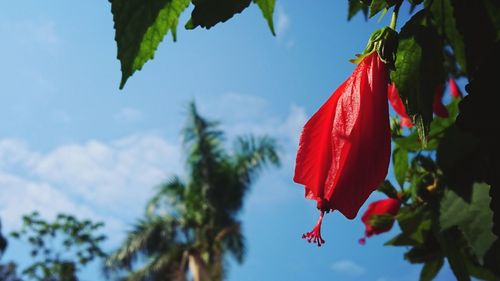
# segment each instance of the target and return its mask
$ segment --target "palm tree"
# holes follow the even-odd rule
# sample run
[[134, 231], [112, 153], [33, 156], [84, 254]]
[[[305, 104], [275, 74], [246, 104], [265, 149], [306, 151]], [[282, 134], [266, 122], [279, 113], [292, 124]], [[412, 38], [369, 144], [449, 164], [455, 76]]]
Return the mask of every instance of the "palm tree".
[[200, 116], [194, 103], [190, 103], [187, 126], [183, 129], [183, 142], [187, 155], [186, 161], [188, 178], [184, 180], [176, 176], [160, 186], [156, 194], [147, 205], [145, 217], [138, 221], [133, 231], [129, 232], [122, 246], [107, 259], [106, 267], [113, 272], [127, 270], [127, 274], [122, 280], [134, 281], [138, 280], [157, 281], [169, 280], [184, 281], [190, 277], [195, 281], [216, 281], [224, 279], [228, 253], [238, 262], [242, 264], [245, 254], [245, 239], [241, 230], [241, 223], [238, 219], [238, 213], [242, 209], [244, 198], [250, 187], [264, 167], [270, 165], [279, 166], [279, 159], [274, 139], [265, 136], [257, 138], [252, 136], [236, 138], [232, 153], [228, 153], [223, 145], [224, 137], [222, 132], [218, 130], [218, 123], [209, 121]]

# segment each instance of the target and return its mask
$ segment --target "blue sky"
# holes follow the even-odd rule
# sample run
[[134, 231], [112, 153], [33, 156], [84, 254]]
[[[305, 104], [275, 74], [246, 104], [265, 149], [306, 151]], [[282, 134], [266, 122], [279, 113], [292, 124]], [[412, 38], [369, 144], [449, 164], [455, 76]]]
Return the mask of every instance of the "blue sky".
[[[299, 239], [302, 233], [311, 229], [317, 218], [315, 203], [303, 199], [303, 188], [291, 181], [298, 137], [302, 125], [350, 73], [354, 67], [348, 60], [364, 49], [366, 41], [373, 30], [388, 23], [389, 15], [378, 23], [376, 18], [366, 23], [361, 15], [347, 23], [347, 1], [277, 1], [275, 20], [278, 37], [272, 37], [257, 7], [253, 6], [225, 24], [206, 30], [184, 31], [189, 12], [181, 18], [177, 42], [173, 44], [170, 34], [165, 38], [153, 60], [131, 78], [122, 92], [118, 90], [120, 75], [109, 3], [101, 0], [73, 1], [54, 0], [50, 1], [13, 1], [0, 3], [0, 52], [3, 66], [0, 71], [0, 213], [5, 233], [19, 227], [21, 215], [36, 209], [49, 219], [59, 212], [68, 212], [106, 222], [107, 250], [116, 247], [131, 224], [143, 214], [144, 204], [156, 186], [173, 174], [182, 174], [183, 168], [179, 135], [187, 103], [194, 98], [204, 116], [220, 120], [229, 140], [240, 134], [268, 134], [280, 140], [283, 158], [282, 169], [267, 171], [252, 189], [241, 217], [248, 241], [249, 251], [243, 267], [232, 263], [228, 280], [371, 280], [376, 281], [417, 280], [420, 266], [410, 265], [402, 259], [404, 250], [381, 246], [392, 234], [370, 238], [364, 247], [357, 244], [364, 230], [359, 218], [349, 221], [337, 213], [328, 215], [324, 221], [323, 236], [328, 242], [320, 249]], [[12, 241], [4, 260], [12, 259], [24, 264], [27, 258], [26, 246]], [[82, 273], [82, 280], [102, 280], [96, 264]], [[452, 280], [450, 271], [445, 268], [437, 280]], [[375, 193], [368, 202], [382, 197]]]

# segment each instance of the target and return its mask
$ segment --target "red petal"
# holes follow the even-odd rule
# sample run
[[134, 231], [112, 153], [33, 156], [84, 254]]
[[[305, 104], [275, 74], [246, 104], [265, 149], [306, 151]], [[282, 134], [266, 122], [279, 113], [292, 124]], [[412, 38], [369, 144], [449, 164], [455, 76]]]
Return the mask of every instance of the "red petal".
[[325, 209], [338, 210], [347, 217], [351, 219], [355, 217], [360, 207], [386, 176], [390, 157], [390, 135], [387, 98], [388, 69], [374, 52], [363, 59], [352, 74], [333, 94], [329, 99], [313, 116], [306, 124], [302, 133], [297, 155], [294, 181], [305, 185], [307, 198], [317, 200], [320, 207]]
[[434, 97], [433, 106], [433, 112], [438, 116], [442, 118], [446, 118], [449, 116], [448, 112], [446, 108], [442, 102], [442, 98], [444, 94], [443, 87], [442, 85], [438, 85], [436, 88]]
[[452, 97], [457, 98], [461, 98], [462, 96], [462, 94], [456, 83], [456, 81], [452, 78], [450, 78], [449, 81], [450, 92]]
[[383, 233], [388, 231], [392, 228], [392, 224], [386, 227], [382, 227], [376, 228], [368, 223], [373, 215], [387, 215], [396, 216], [400, 208], [401, 203], [397, 200], [392, 198], [388, 198], [386, 199], [380, 200], [370, 203], [370, 204], [360, 220], [365, 224], [365, 238], [370, 237], [375, 234]]
[[405, 127], [409, 128], [413, 127], [412, 121], [411, 120], [406, 112], [406, 110], [401, 98], [398, 93], [397, 89], [394, 83], [392, 83], [388, 88], [388, 98], [395, 112], [400, 116], [401, 122], [401, 127]]

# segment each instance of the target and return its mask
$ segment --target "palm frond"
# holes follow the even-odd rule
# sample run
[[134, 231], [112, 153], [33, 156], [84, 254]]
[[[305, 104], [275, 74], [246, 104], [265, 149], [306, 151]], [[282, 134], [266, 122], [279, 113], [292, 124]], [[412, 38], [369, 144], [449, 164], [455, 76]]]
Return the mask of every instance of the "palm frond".
[[169, 280], [176, 281], [185, 280], [185, 268], [182, 268], [180, 262], [181, 262], [183, 253], [187, 250], [185, 245], [177, 245], [170, 250], [170, 251], [159, 254], [151, 258], [140, 268], [130, 273], [125, 279], [127, 281], [158, 281]]
[[186, 187], [182, 180], [178, 176], [174, 176], [163, 184], [159, 186], [157, 193], [148, 201], [146, 209], [146, 215], [151, 216], [158, 215], [159, 210], [166, 211], [170, 211], [171, 216], [177, 217], [178, 213], [182, 211], [183, 207], [185, 198]]
[[241, 264], [243, 261], [246, 254], [246, 240], [242, 232], [241, 227], [241, 222], [234, 222], [233, 224], [228, 226], [224, 228], [216, 235], [215, 239], [216, 243], [220, 243], [222, 252], [229, 252], [236, 261]]
[[188, 150], [187, 163], [191, 173], [191, 180], [210, 182], [211, 171], [216, 167], [219, 160], [225, 156], [224, 151], [222, 148], [223, 136], [223, 132], [217, 129], [219, 123], [206, 120], [206, 119], [199, 115], [195, 104], [193, 101], [189, 106], [188, 121], [183, 131], [183, 143]]
[[160, 252], [168, 252], [169, 248], [176, 245], [177, 222], [171, 217], [163, 216], [165, 217], [150, 218], [139, 221], [131, 232], [129, 232], [122, 246], [108, 257], [105, 264], [106, 270], [111, 270], [130, 269], [133, 262], [142, 255], [153, 255]]
[[246, 137], [241, 137], [237, 138], [234, 149], [235, 153], [234, 156], [236, 169], [241, 179], [246, 185], [250, 185], [252, 181], [265, 166], [270, 165], [278, 167], [280, 166], [280, 160], [277, 152], [278, 148], [275, 139], [266, 136], [258, 137], [248, 136]]

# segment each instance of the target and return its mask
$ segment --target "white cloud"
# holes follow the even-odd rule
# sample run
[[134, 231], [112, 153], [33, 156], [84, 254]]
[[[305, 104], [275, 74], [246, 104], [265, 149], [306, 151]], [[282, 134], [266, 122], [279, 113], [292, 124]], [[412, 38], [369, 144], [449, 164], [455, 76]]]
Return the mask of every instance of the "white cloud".
[[57, 110], [52, 113], [52, 117], [55, 122], [62, 124], [70, 124], [72, 120], [70, 115], [65, 111], [59, 110]]
[[[154, 134], [138, 134], [111, 141], [89, 140], [85, 142], [64, 144], [47, 151], [40, 151], [32, 148], [20, 139], [0, 139], [0, 216], [7, 231], [13, 229], [20, 220], [21, 215], [37, 210], [46, 217], [51, 217], [60, 212], [76, 213], [84, 217], [105, 221], [108, 232], [123, 235], [126, 226], [143, 213], [145, 201], [152, 195], [155, 187], [173, 174], [182, 174], [184, 167], [181, 156], [181, 147], [178, 139], [173, 142]], [[307, 117], [303, 108], [293, 105], [283, 114], [277, 114], [267, 100], [258, 97], [229, 93], [199, 104], [201, 114], [211, 119], [223, 121], [222, 128], [230, 141], [234, 136], [252, 134], [259, 135], [266, 134], [276, 138], [281, 148], [283, 168], [272, 174], [272, 179], [264, 179], [271, 174], [266, 174], [261, 184], [266, 188], [255, 188], [249, 199], [248, 205], [273, 206], [278, 202], [287, 202], [292, 198], [302, 198], [302, 192], [289, 192], [296, 148], [300, 131]]]
[[142, 214], [145, 202], [152, 194], [153, 188], [168, 178], [171, 174], [180, 172], [180, 150], [178, 145], [170, 143], [163, 138], [151, 135], [137, 135], [109, 142], [91, 140], [82, 144], [71, 144], [63, 145], [45, 153], [32, 150], [21, 141], [12, 139], [0, 140], [0, 214], [6, 229], [10, 230], [18, 225], [21, 214], [26, 214], [38, 209], [45, 216], [50, 217], [59, 212], [77, 213], [82, 216], [105, 221], [108, 229], [123, 229], [125, 223]]
[[276, 33], [278, 37], [283, 37], [287, 31], [291, 23], [290, 17], [289, 16], [281, 5], [277, 5], [276, 10], [276, 19], [277, 17], [276, 24]]
[[336, 262], [331, 265], [331, 269], [337, 273], [352, 277], [359, 277], [363, 275], [366, 271], [363, 267], [357, 264], [350, 260], [341, 260]]
[[33, 32], [35, 39], [44, 44], [53, 46], [58, 45], [61, 41], [61, 40], [56, 30], [56, 26], [55, 22], [51, 21], [46, 21], [44, 22], [40, 22], [33, 25], [28, 26]]
[[113, 116], [116, 121], [121, 122], [136, 122], [141, 120], [145, 117], [144, 116], [143, 112], [137, 109], [133, 108], [126, 107], [121, 109]]
[[[5, 37], [11, 42], [11, 45], [17, 48], [25, 48], [31, 50], [35, 50], [38, 52], [41, 50], [46, 51], [53, 55], [57, 54], [58, 49], [63, 41], [60, 36], [57, 30], [57, 26], [55, 22], [51, 20], [35, 20], [31, 19], [21, 20], [5, 20], [0, 22], [0, 30]], [[18, 35], [22, 34], [22, 36]]]

